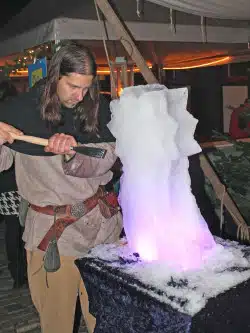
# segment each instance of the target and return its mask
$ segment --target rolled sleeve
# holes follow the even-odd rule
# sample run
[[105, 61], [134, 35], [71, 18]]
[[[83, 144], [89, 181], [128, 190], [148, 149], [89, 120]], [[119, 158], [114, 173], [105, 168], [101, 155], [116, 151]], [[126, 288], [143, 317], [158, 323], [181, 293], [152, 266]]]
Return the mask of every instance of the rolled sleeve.
[[62, 164], [63, 170], [66, 175], [82, 178], [93, 178], [101, 176], [107, 173], [111, 168], [114, 164], [117, 158], [115, 154], [115, 143], [101, 143], [99, 144], [90, 144], [84, 145], [90, 147], [95, 147], [104, 149], [107, 151], [105, 157], [106, 158], [96, 158], [77, 153], [69, 160], [63, 158]]
[[9, 148], [3, 145], [1, 145], [0, 148], [0, 172], [7, 170], [12, 166], [14, 160], [14, 156], [13, 151]]

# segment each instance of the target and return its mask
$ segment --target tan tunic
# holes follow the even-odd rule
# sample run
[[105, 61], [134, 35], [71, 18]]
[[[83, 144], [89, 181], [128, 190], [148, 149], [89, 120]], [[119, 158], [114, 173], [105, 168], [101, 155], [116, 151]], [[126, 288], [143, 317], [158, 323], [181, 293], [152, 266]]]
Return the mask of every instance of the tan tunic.
[[[0, 172], [9, 168], [15, 158], [16, 179], [20, 195], [31, 203], [39, 206], [71, 204], [84, 200], [92, 196], [97, 190], [99, 185], [103, 185], [109, 182], [112, 177], [112, 172], [109, 170], [115, 161], [114, 148], [112, 144], [105, 143], [96, 145], [109, 150], [104, 159], [96, 159], [76, 154], [76, 156], [69, 164], [65, 165], [62, 156], [43, 157], [31, 156], [14, 152], [5, 146], [1, 146], [0, 161]], [[99, 244], [113, 242], [117, 241], [122, 227], [122, 219], [120, 213], [109, 219], [105, 219], [100, 213], [98, 206], [85, 216], [69, 227], [64, 231], [58, 243], [60, 254], [63, 255], [81, 257], [92, 247]], [[53, 223], [53, 217], [41, 214], [29, 209], [26, 222], [23, 238], [26, 244], [26, 249], [31, 250], [36, 250], [38, 245]]]

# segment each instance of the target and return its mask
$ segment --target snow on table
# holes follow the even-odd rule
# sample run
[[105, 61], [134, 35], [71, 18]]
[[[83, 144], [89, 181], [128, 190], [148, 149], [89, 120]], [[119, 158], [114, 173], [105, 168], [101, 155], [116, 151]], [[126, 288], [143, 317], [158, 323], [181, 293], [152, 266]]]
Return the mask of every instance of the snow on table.
[[[215, 237], [216, 245], [212, 252], [203, 260], [203, 264], [198, 270], [182, 271], [175, 271], [165, 263], [157, 261], [153, 262], [142, 261], [137, 254], [132, 252], [127, 245], [114, 244], [100, 245], [94, 248], [87, 256], [91, 258], [96, 258], [104, 261], [106, 265], [118, 268], [125, 274], [137, 279], [144, 284], [148, 286], [146, 292], [152, 296], [157, 298], [162, 302], [169, 304], [174, 308], [183, 313], [193, 316], [205, 307], [208, 300], [234, 287], [250, 278], [250, 247], [242, 246], [236, 242], [226, 241]], [[132, 282], [135, 288], [140, 289], [140, 284], [136, 284]]]

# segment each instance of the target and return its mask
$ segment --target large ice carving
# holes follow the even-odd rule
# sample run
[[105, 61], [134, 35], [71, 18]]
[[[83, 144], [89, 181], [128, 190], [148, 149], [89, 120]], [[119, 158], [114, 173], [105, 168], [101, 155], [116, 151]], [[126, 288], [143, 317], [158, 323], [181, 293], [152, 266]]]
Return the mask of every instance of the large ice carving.
[[112, 119], [108, 126], [116, 140], [116, 152], [123, 164], [123, 173], [119, 198], [123, 213], [124, 226], [129, 245], [133, 251], [138, 252], [141, 258], [149, 261], [158, 260], [166, 262], [173, 268], [185, 270], [198, 268], [213, 247], [215, 243], [198, 208], [190, 187], [189, 165], [188, 156], [201, 152], [200, 147], [194, 139], [194, 133], [197, 121], [186, 109], [188, 94], [187, 88], [173, 89], [168, 89], [164, 86], [156, 84], [143, 86], [130, 87], [125, 89], [119, 99], [111, 102]]

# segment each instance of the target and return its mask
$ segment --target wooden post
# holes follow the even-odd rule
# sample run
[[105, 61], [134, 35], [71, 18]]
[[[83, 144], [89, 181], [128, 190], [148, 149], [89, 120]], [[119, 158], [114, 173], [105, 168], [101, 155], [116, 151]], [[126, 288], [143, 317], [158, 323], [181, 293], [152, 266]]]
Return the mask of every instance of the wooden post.
[[128, 68], [127, 63], [125, 63], [121, 65], [121, 78], [122, 86], [123, 88], [128, 87], [128, 74], [127, 70]]
[[[118, 74], [116, 70], [115, 72], [115, 65], [112, 61], [110, 64], [110, 76], [111, 92], [111, 97], [112, 99], [116, 99], [118, 97], [117, 90], [117, 76], [118, 78], [117, 74]], [[112, 80], [111, 78], [111, 74], [113, 78]]]
[[129, 76], [129, 84], [130, 86], [134, 86], [134, 73], [133, 66], [130, 67]]
[[124, 63], [118, 64], [120, 63], [111, 62], [110, 65], [110, 70], [112, 71], [114, 80], [111, 80], [111, 95], [112, 99], [116, 99], [123, 88], [128, 87], [130, 82], [129, 83], [128, 71], [128, 67], [126, 62]]
[[138, 49], [130, 35], [125, 27], [107, 0], [96, 0], [97, 5], [103, 13], [106, 18], [111, 24], [120, 40], [126, 50], [131, 56], [132, 60], [136, 63], [142, 74], [145, 80], [150, 84], [156, 83], [158, 82], [156, 78], [148, 67], [146, 62], [142, 55]]

